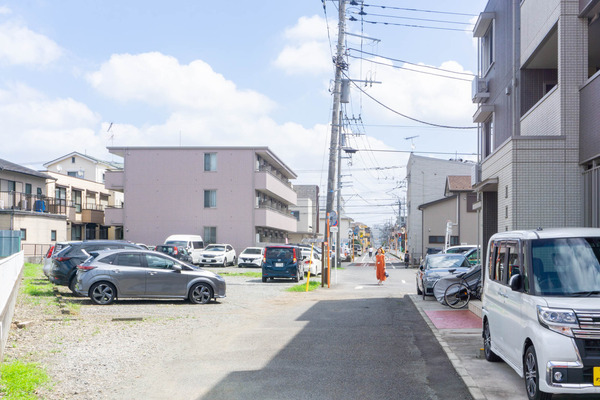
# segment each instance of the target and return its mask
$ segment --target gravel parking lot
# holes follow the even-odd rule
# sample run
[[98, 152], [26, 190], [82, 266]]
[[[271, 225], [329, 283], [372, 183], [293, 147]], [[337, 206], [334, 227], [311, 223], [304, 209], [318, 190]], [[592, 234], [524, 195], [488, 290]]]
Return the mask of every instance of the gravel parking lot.
[[20, 294], [13, 321], [26, 324], [24, 328], [12, 327], [6, 348], [5, 362], [16, 359], [26, 362], [37, 362], [46, 367], [53, 384], [40, 389], [39, 396], [46, 399], [103, 399], [114, 398], [113, 389], [127, 384], [137, 365], [143, 365], [150, 360], [155, 360], [157, 352], [162, 351], [161, 343], [185, 340], [188, 335], [208, 335], [217, 328], [241, 326], [248, 310], [265, 305], [283, 295], [294, 296], [284, 290], [296, 284], [287, 280], [263, 284], [260, 278], [250, 278], [246, 276], [227, 276], [228, 273], [257, 271], [261, 269], [243, 269], [235, 267], [210, 269], [225, 276], [227, 284], [227, 297], [205, 305], [193, 305], [186, 301], [123, 300], [109, 306], [94, 306], [88, 298], [75, 298], [66, 287], [58, 287], [59, 295], [74, 313], [64, 315], [58, 301], [49, 298], [47, 303], [40, 303]]

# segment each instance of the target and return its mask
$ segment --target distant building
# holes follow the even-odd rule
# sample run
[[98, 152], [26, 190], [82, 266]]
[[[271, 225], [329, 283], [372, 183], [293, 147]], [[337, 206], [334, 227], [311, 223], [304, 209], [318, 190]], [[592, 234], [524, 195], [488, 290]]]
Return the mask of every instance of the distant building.
[[21, 232], [21, 243], [26, 259], [38, 261], [41, 256], [51, 244], [57, 241], [66, 239], [66, 213], [61, 214], [53, 200], [46, 195], [46, 182], [55, 179], [47, 174], [36, 171], [5, 160], [0, 159], [0, 230], [12, 230]]
[[[407, 232], [407, 247], [413, 259], [417, 260], [424, 255], [427, 247], [439, 247], [437, 243], [428, 243], [429, 236], [423, 230], [423, 213], [419, 206], [437, 201], [444, 198], [448, 175], [470, 175], [475, 163], [462, 161], [448, 160], [419, 156], [411, 153], [407, 165], [407, 222], [406, 226]], [[425, 236], [427, 240], [423, 240]]]
[[105, 215], [109, 224], [122, 226], [125, 239], [154, 245], [163, 243], [166, 237], [173, 234], [200, 234], [206, 243], [230, 243], [239, 253], [244, 247], [289, 242], [289, 234], [297, 231], [298, 220], [290, 213], [290, 206], [297, 205], [297, 195], [290, 181], [296, 178], [296, 174], [266, 147], [109, 147], [109, 151], [124, 158], [124, 170], [106, 172], [106, 185], [108, 189], [124, 191], [124, 202], [122, 207], [108, 208]]
[[448, 245], [470, 244], [474, 245], [478, 244], [478, 219], [477, 213], [473, 206], [476, 202], [476, 196], [471, 187], [471, 175], [467, 176], [448, 176], [446, 180], [446, 189], [443, 197], [435, 201], [423, 204], [418, 207], [422, 213], [423, 229], [422, 241], [426, 248], [437, 249], [443, 249], [446, 243], [446, 232], [449, 222], [451, 227]]
[[289, 243], [300, 243], [305, 239], [316, 238], [318, 232], [319, 212], [319, 187], [316, 185], [294, 185], [294, 189], [297, 194], [297, 204], [289, 206], [290, 213], [297, 219], [297, 232], [289, 232]]

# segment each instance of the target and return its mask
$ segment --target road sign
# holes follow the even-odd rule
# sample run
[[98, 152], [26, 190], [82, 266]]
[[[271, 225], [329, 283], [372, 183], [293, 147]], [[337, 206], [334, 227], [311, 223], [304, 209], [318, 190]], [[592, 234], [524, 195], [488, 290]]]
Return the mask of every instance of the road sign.
[[336, 211], [331, 211], [329, 214], [330, 227], [333, 226], [335, 226], [334, 227], [338, 225], [338, 222], [337, 215]]
[[330, 232], [334, 233], [337, 232], [338, 232], [338, 227], [336, 226], [331, 226], [330, 228]]

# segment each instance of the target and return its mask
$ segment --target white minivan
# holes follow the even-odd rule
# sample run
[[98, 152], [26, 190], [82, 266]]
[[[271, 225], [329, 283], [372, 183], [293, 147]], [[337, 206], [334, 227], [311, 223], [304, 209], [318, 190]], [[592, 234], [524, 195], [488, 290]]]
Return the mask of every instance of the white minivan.
[[588, 394], [600, 394], [600, 228], [561, 228], [497, 233], [491, 237], [487, 250], [486, 267], [482, 272], [484, 281], [482, 299], [483, 336], [485, 357], [489, 361], [503, 360], [524, 378], [526, 391], [529, 399], [550, 399], [553, 393]]
[[176, 235], [172, 235], [166, 238], [164, 244], [168, 245], [172, 245], [181, 246], [185, 247], [192, 257], [192, 264], [199, 264], [200, 262], [201, 253], [204, 248], [204, 243], [202, 237], [199, 235], [177, 234]]

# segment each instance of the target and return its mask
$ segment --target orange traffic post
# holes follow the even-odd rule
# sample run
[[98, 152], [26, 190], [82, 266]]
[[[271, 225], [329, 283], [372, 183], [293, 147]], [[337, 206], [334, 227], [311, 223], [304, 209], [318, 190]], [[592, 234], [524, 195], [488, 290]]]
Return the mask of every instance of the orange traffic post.
[[310, 275], [311, 277], [310, 266], [312, 265], [313, 251], [313, 245], [311, 242], [311, 251], [309, 259], [309, 270], [307, 274], [306, 288], [305, 291], [308, 292], [309, 287]]

